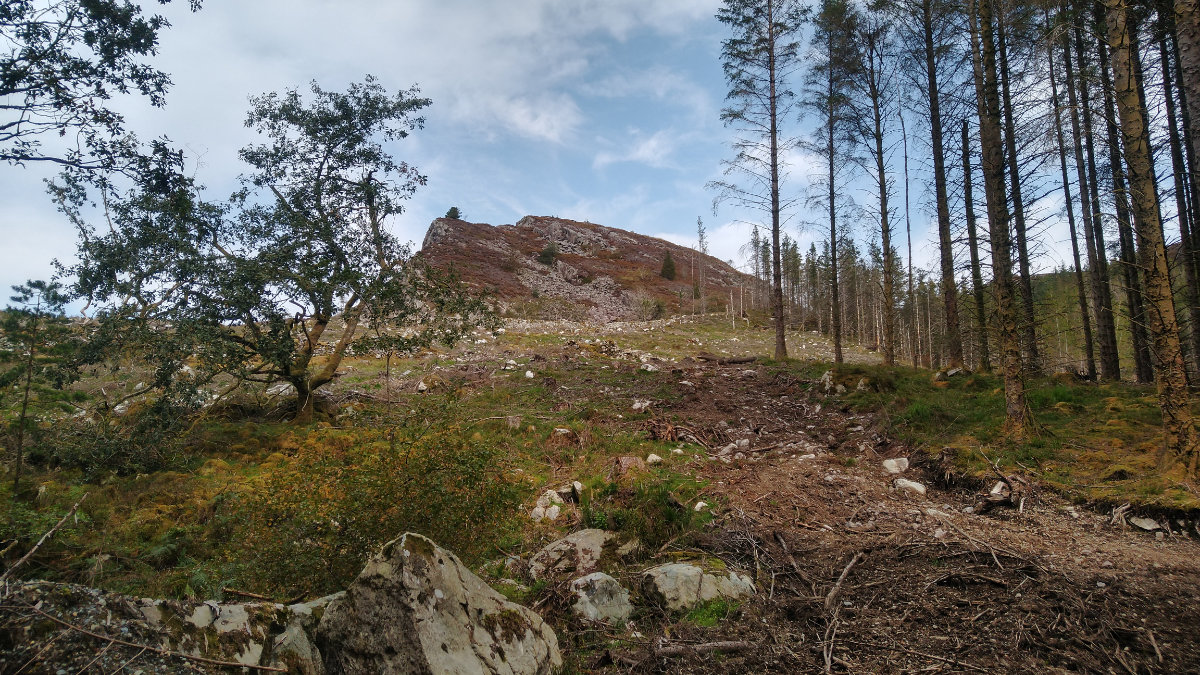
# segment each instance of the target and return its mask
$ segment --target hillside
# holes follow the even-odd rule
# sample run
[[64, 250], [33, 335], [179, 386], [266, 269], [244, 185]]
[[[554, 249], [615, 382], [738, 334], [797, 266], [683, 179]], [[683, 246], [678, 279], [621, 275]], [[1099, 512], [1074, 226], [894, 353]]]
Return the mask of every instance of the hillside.
[[[710, 311], [725, 311], [732, 293], [739, 308], [742, 285], [748, 297], [753, 279], [718, 259], [657, 238], [592, 223], [540, 216], [526, 216], [513, 225], [490, 225], [440, 217], [431, 224], [424, 239], [421, 255], [438, 268], [454, 267], [468, 284], [494, 292], [506, 314], [522, 318], [565, 319], [600, 321], [653, 318], [668, 313], [693, 311], [692, 282], [701, 272], [691, 266], [703, 267], [704, 289]], [[664, 279], [660, 274], [667, 251], [676, 262], [675, 280]], [[552, 243], [559, 253], [550, 265], [539, 261], [539, 256]]]

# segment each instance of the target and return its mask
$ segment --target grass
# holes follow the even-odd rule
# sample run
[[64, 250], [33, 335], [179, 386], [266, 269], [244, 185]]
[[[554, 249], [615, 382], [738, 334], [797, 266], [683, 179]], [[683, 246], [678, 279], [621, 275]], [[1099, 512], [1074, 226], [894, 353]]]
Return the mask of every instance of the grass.
[[[21, 494], [13, 495], [10, 480], [0, 480], [0, 545], [24, 551], [86, 492], [90, 492], [75, 522], [58, 534], [25, 568], [26, 576], [73, 581], [151, 597], [221, 597], [224, 586], [288, 599], [342, 588], [379, 544], [408, 528], [428, 534], [474, 566], [513, 553], [527, 555], [568, 529], [585, 526], [610, 528], [654, 551], [671, 541], [683, 547], [712, 517], [690, 509], [706, 486], [693, 478], [689, 457], [670, 453], [675, 444], [651, 441], [640, 428], [651, 413], [632, 413], [632, 399], [674, 397], [677, 373], [640, 371], [637, 358], [613, 359], [596, 346], [601, 339], [614, 342], [618, 350], [679, 359], [705, 351], [726, 355], [769, 354], [773, 333], [714, 318], [590, 329], [505, 334], [391, 363], [391, 404], [383, 400], [383, 359], [353, 357], [335, 392], [367, 392], [343, 406], [342, 412], [304, 428], [256, 414], [267, 398], [251, 392], [248, 405], [198, 421], [187, 434], [179, 460], [162, 471], [89, 474], [44, 462], [33, 466]], [[1160, 420], [1153, 390], [1129, 384], [1096, 384], [1047, 378], [1030, 382], [1029, 403], [1043, 431], [1020, 444], [1003, 437], [1003, 382], [991, 375], [970, 374], [934, 384], [928, 371], [857, 363], [837, 366], [810, 357], [814, 335], [791, 333], [792, 359], [759, 361], [768, 372], [812, 383], [829, 369], [848, 392], [838, 400], [853, 410], [877, 412], [885, 434], [933, 456], [949, 447], [959, 472], [984, 479], [991, 471], [980, 452], [1004, 467], [1030, 473], [1042, 484], [1076, 499], [1186, 509], [1200, 507], [1190, 486], [1166, 480], [1157, 472], [1156, 457]], [[531, 524], [524, 513], [541, 491], [576, 480], [587, 485], [584, 502], [565, 524]], [[609, 475], [615, 457], [655, 453], [667, 460], [630, 482]], [[437, 383], [429, 394], [416, 394], [419, 380]], [[510, 357], [520, 364], [514, 371], [501, 368]]]
[[[865, 377], [871, 384], [867, 391], [857, 391], [848, 383], [844, 401], [858, 412], [877, 412], [887, 434], [933, 456], [948, 448], [960, 470], [968, 476], [986, 479], [993, 474], [984, 456], [1007, 468], [1031, 473], [1043, 484], [1075, 499], [1105, 503], [1128, 501], [1137, 505], [1173, 509], [1200, 509], [1200, 497], [1191, 486], [1166, 480], [1156, 469], [1161, 427], [1161, 414], [1152, 388], [1128, 383], [1094, 383], [1049, 377], [1028, 380], [1027, 401], [1039, 428], [1034, 437], [1017, 443], [1003, 435], [1004, 411], [1003, 382], [998, 376], [983, 374], [961, 375], [942, 383], [933, 382], [930, 371], [911, 368], [855, 365], [834, 367], [835, 382], [854, 383]], [[815, 379], [829, 367], [825, 364], [776, 364], [798, 375]]]
[[687, 621], [704, 628], [711, 628], [716, 626], [723, 620], [730, 616], [739, 607], [738, 603], [722, 599], [715, 599], [700, 604], [688, 611], [684, 618]]

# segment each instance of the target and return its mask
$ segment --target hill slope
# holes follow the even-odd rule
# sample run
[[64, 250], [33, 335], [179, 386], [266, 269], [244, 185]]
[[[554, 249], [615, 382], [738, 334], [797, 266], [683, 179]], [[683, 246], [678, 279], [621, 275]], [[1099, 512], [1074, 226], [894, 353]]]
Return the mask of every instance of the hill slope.
[[[550, 217], [526, 216], [513, 225], [493, 225], [441, 218], [432, 222], [424, 240], [421, 255], [439, 269], [453, 266], [468, 284], [493, 292], [508, 313], [529, 318], [565, 318], [605, 321], [651, 317], [671, 312], [692, 312], [692, 285], [703, 267], [704, 289], [710, 311], [725, 311], [731, 296], [738, 308], [743, 284], [748, 297], [754, 280], [718, 259], [657, 238], [596, 224]], [[668, 250], [676, 264], [675, 280], [664, 279], [660, 274]], [[550, 266], [539, 261], [539, 255], [553, 242], [559, 254]]]

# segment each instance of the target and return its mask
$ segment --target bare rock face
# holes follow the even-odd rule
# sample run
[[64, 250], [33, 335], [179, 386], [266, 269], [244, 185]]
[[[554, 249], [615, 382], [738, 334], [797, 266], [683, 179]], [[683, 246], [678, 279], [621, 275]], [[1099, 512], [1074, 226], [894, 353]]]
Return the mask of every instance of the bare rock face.
[[421, 535], [407, 533], [387, 544], [369, 562], [342, 598], [329, 604], [317, 627], [316, 638], [328, 674], [451, 673], [490, 675], [548, 674], [563, 665], [555, 634], [535, 612], [508, 601], [468, 570], [455, 556]]

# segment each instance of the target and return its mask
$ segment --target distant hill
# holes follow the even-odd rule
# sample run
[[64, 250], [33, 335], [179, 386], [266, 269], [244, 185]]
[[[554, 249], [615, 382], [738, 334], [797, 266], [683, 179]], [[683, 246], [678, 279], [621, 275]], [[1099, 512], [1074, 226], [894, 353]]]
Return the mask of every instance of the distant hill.
[[[745, 284], [747, 305], [753, 279], [722, 261], [668, 241], [602, 225], [550, 217], [526, 216], [514, 225], [493, 225], [439, 217], [429, 226], [420, 255], [437, 268], [455, 268], [467, 284], [493, 292], [507, 314], [529, 318], [563, 318], [599, 321], [625, 320], [691, 312], [693, 279], [702, 265], [709, 311], [725, 311], [732, 291], [737, 307], [740, 287]], [[660, 274], [668, 250], [676, 264], [675, 280], [664, 279]], [[551, 243], [558, 249], [551, 265], [538, 261]]]

